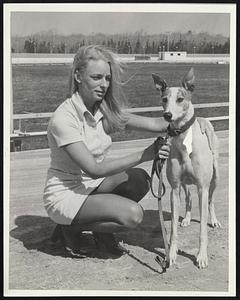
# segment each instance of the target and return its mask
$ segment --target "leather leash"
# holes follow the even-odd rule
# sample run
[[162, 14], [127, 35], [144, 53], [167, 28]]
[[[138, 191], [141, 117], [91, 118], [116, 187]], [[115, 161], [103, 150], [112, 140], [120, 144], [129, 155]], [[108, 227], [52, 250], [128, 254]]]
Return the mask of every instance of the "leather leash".
[[[162, 201], [161, 200], [165, 193], [165, 186], [163, 182], [162, 174], [162, 170], [165, 160], [166, 159], [163, 159], [155, 158], [153, 162], [151, 174], [151, 178], [150, 185], [151, 191], [154, 197], [158, 199], [158, 206], [159, 216], [162, 233], [164, 243], [165, 251], [165, 259], [160, 258], [162, 257], [156, 256], [155, 261], [160, 264], [164, 273], [169, 266], [169, 248], [164, 220], [163, 213], [162, 205]], [[158, 149], [167, 142], [168, 138], [167, 134], [165, 138], [161, 137], [158, 137], [156, 141], [154, 142], [155, 148], [155, 153], [157, 154]], [[159, 180], [158, 188], [158, 192], [157, 195], [154, 193], [153, 188], [153, 178], [155, 173]]]

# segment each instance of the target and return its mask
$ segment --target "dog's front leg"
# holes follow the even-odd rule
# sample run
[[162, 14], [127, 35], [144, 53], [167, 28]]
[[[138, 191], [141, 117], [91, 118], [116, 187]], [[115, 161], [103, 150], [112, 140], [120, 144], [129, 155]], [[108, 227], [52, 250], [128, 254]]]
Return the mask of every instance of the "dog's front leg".
[[182, 184], [182, 186], [184, 190], [185, 193], [186, 207], [185, 217], [183, 219], [181, 223], [181, 226], [184, 227], [189, 226], [191, 221], [191, 214], [192, 204], [192, 200], [190, 191], [189, 187], [184, 184]]
[[177, 243], [178, 235], [177, 230], [179, 217], [180, 197], [180, 185], [179, 185], [176, 187], [172, 188], [171, 193], [171, 210], [172, 214], [171, 227], [170, 247], [170, 251], [169, 255], [170, 261], [170, 266], [176, 263], [176, 260], [178, 248]]
[[200, 219], [200, 240], [199, 251], [197, 257], [197, 265], [200, 269], [205, 268], [208, 266], [207, 248], [208, 242], [207, 224], [208, 214], [208, 188], [206, 187], [199, 187], [198, 190], [199, 199]]

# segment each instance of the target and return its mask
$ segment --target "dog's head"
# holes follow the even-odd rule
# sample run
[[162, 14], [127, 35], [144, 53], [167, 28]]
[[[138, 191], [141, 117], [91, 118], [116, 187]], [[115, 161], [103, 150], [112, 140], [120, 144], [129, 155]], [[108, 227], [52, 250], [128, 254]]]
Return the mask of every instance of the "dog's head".
[[182, 87], [168, 87], [166, 81], [156, 74], [152, 74], [153, 80], [156, 88], [160, 93], [163, 109], [164, 110], [163, 115], [167, 122], [172, 122], [182, 120], [186, 115], [189, 111], [189, 108], [193, 109], [191, 101], [191, 94], [194, 89], [194, 81], [195, 77], [193, 68], [191, 68], [189, 72], [185, 75], [182, 81]]

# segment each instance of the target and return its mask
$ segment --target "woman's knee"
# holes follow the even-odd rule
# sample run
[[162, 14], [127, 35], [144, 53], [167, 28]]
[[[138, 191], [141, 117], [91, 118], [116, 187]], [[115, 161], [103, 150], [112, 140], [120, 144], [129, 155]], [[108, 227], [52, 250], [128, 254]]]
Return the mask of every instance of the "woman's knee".
[[150, 178], [148, 174], [144, 169], [138, 168], [134, 168], [126, 171], [129, 177], [128, 184], [127, 188], [129, 189], [129, 194], [132, 195], [133, 200], [140, 200], [147, 194], [149, 190], [149, 186]]
[[141, 205], [140, 205], [136, 203], [131, 203], [133, 204], [129, 205], [127, 212], [129, 213], [125, 214], [123, 222], [126, 227], [131, 228], [135, 228], [140, 224], [142, 223], [144, 215], [144, 211]]
[[117, 194], [135, 201], [139, 201], [146, 195], [149, 190], [149, 184], [150, 178], [147, 172], [140, 168], [131, 168], [124, 172], [106, 178], [103, 182], [93, 194], [104, 193], [110, 193]]

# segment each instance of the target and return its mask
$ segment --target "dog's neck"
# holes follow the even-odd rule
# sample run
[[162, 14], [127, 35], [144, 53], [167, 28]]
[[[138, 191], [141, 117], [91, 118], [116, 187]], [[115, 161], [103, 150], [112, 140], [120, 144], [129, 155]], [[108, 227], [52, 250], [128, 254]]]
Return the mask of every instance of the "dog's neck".
[[192, 103], [191, 104], [187, 112], [180, 120], [177, 120], [170, 123], [167, 130], [169, 136], [173, 136], [171, 137], [177, 136], [183, 133], [189, 129], [195, 121], [196, 117], [195, 118], [194, 109]]

